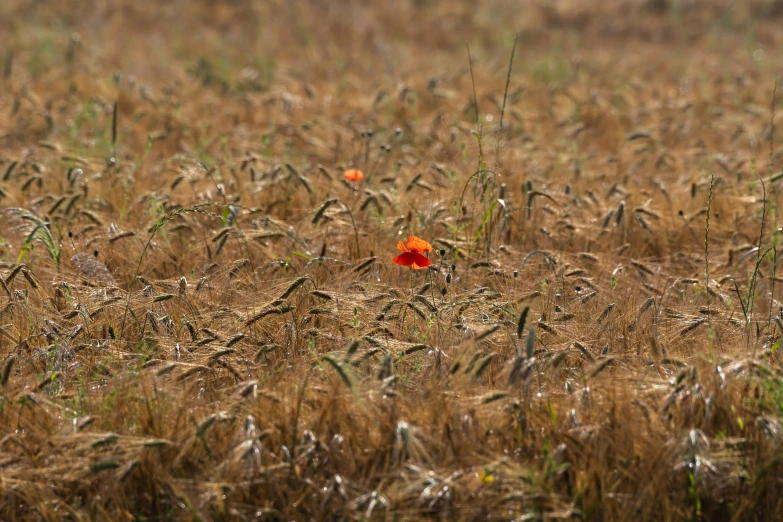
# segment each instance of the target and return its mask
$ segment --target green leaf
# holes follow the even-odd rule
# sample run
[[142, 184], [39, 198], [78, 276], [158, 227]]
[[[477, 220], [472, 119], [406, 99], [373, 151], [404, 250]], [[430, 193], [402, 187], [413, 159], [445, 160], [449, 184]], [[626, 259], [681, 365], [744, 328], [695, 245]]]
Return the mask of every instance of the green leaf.
[[474, 239], [474, 243], [478, 241], [482, 233], [484, 228], [491, 217], [492, 213], [497, 205], [499, 200], [495, 200], [485, 214], [483, 221]]
[[292, 251], [292, 253], [293, 255], [307, 260], [310, 261], [314, 258], [313, 257], [308, 255], [301, 252], [296, 251]]
[[557, 416], [551, 403], [548, 399], [547, 401], [547, 405], [551, 421], [554, 427], [557, 425]]

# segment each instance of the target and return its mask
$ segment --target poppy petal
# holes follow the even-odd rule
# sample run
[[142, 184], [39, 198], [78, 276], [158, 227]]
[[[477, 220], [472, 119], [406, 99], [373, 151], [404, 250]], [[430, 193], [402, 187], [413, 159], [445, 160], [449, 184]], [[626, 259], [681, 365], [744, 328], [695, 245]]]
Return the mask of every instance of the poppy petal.
[[420, 254], [415, 253], [418, 257], [411, 266], [414, 269], [424, 269], [431, 265], [432, 261], [426, 257]]
[[349, 169], [344, 171], [344, 178], [349, 181], [354, 182], [358, 182], [364, 179], [364, 175], [362, 171], [357, 169]]
[[406, 252], [399, 255], [394, 258], [393, 262], [401, 266], [409, 266], [413, 265], [416, 260], [414, 256], [415, 253], [411, 252]]
[[432, 248], [431, 244], [424, 240], [415, 236], [411, 236], [408, 238], [407, 245], [408, 249], [415, 252], [424, 253], [431, 252]]
[[404, 252], [408, 252], [408, 249], [407, 249], [402, 241], [399, 241], [397, 245], [397, 247], [400, 251]]
[[416, 252], [409, 251], [399, 255], [393, 259], [393, 262], [401, 266], [410, 266], [415, 269], [424, 269], [432, 263], [428, 258]]

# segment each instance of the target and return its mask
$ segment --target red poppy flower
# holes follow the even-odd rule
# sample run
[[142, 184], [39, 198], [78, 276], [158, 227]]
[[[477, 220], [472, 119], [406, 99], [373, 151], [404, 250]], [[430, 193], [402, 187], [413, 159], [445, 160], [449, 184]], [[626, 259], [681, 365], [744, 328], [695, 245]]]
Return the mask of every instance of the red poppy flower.
[[344, 178], [351, 182], [358, 182], [364, 180], [364, 174], [361, 170], [355, 169], [349, 169], [344, 171]]
[[410, 236], [406, 245], [399, 241], [397, 247], [403, 253], [394, 258], [392, 261], [401, 266], [409, 266], [415, 269], [423, 269], [432, 264], [430, 260], [422, 254], [432, 251], [432, 246], [424, 240], [414, 236]]

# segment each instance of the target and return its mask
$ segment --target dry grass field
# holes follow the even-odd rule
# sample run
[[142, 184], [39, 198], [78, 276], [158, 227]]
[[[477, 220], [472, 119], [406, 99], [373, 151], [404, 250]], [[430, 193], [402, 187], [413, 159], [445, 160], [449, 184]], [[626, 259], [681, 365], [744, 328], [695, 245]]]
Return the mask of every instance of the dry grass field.
[[[783, 519], [783, 376], [779, 343], [783, 334], [783, 271], [777, 273], [783, 150], [774, 112], [782, 105], [783, 2], [711, 0], [347, 1], [2, 1], [0, 11], [0, 521], [90, 521], [411, 520], [766, 521]], [[432, 243], [431, 266], [418, 271], [394, 263], [398, 243], [413, 235]], [[345, 180], [347, 169], [362, 170], [363, 180]]]

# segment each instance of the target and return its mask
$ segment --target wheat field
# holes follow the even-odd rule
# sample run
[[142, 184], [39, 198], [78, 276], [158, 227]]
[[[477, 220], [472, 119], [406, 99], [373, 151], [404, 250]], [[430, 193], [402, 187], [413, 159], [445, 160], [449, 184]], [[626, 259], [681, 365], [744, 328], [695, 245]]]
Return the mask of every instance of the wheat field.
[[[763, 521], [783, 519], [783, 377], [779, 347], [783, 330], [783, 275], [776, 272], [783, 152], [778, 136], [783, 6], [781, 0], [446, 1], [236, 1], [92, 2], [5, 0], [0, 11], [0, 521], [87, 521], [414, 520]], [[432, 244], [428, 268], [416, 270], [392, 262], [410, 235]]]

